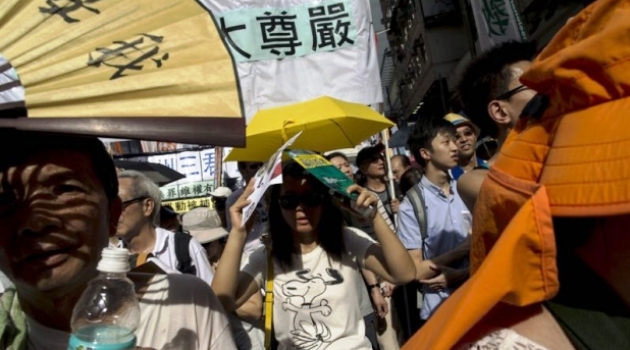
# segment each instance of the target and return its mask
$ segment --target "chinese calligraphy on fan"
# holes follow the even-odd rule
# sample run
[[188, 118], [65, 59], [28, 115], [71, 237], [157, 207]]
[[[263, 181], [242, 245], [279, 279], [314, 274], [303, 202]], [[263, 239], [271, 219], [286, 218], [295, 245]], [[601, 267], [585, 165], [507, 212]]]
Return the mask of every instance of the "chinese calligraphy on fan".
[[105, 66], [116, 69], [110, 79], [113, 80], [127, 76], [127, 71], [140, 71], [144, 68], [146, 61], [152, 61], [157, 68], [161, 68], [164, 61], [168, 60], [170, 54], [160, 52], [159, 44], [163, 43], [164, 37], [160, 36], [143, 33], [139, 37], [132, 41], [113, 41], [113, 48], [100, 47], [96, 48], [97, 54], [89, 54], [88, 66], [99, 68]]
[[354, 24], [350, 2], [342, 0], [331, 0], [311, 5], [305, 4], [287, 8], [240, 9], [219, 14], [219, 26], [237, 61], [241, 62], [246, 61], [270, 60], [304, 56], [315, 53], [335, 50], [353, 46], [357, 39], [357, 30]]

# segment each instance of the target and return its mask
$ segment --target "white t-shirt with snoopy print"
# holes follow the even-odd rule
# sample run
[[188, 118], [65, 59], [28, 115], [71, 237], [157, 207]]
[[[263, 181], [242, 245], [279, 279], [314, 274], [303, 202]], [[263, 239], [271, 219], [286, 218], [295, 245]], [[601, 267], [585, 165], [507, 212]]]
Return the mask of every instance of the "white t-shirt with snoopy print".
[[[283, 271], [278, 263], [274, 261], [274, 298], [273, 323], [280, 350], [299, 349], [328, 350], [371, 350], [371, 344], [365, 336], [365, 326], [358, 297], [359, 289], [365, 287], [358, 265], [363, 266], [364, 258], [369, 247], [377, 243], [364, 232], [355, 228], [346, 227], [343, 232], [346, 251], [340, 262], [334, 262], [320, 246], [308, 253], [301, 255], [293, 254], [293, 268], [290, 272]], [[252, 253], [242, 267], [243, 271], [253, 276], [259, 287], [264, 288], [267, 274], [267, 261], [265, 248], [261, 247]]]

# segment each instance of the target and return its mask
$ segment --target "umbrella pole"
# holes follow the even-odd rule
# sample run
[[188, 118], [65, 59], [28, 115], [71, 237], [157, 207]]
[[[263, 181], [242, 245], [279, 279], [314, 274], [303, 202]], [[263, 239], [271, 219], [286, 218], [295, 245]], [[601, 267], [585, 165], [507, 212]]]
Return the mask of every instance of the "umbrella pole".
[[221, 187], [222, 185], [222, 181], [223, 159], [223, 147], [215, 147], [215, 169], [214, 188]]
[[[381, 132], [381, 136], [383, 140], [385, 146], [386, 152], [386, 157], [385, 155], [386, 160], [388, 176], [388, 182], [389, 186], [390, 194], [392, 198], [396, 198], [392, 169], [391, 168], [391, 159], [389, 156], [389, 140], [388, 129], [386, 129]], [[396, 226], [397, 224], [397, 214], [394, 214], [394, 221], [393, 225]]]

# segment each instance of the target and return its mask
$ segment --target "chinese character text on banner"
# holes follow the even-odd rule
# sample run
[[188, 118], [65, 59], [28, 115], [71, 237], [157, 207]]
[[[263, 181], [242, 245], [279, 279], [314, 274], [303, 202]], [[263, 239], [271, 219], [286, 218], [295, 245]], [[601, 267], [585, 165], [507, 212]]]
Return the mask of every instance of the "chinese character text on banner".
[[368, 105], [383, 102], [371, 14], [367, 0], [259, 0], [255, 2], [248, 0], [199, 0], [213, 12], [236, 61], [247, 122], [251, 119], [258, 110], [301, 102], [324, 96], [329, 96], [345, 101]]
[[527, 40], [527, 36], [522, 22], [515, 6], [513, 0], [470, 0], [478, 35], [481, 52], [485, 51], [500, 43], [512, 40], [523, 41]]
[[219, 18], [219, 26], [227, 38], [236, 60], [240, 62], [247, 61], [274, 60], [281, 58], [298, 57], [316, 53], [335, 50], [354, 45], [357, 39], [356, 29], [353, 25], [353, 18], [350, 14], [351, 6], [348, 1], [333, 0], [317, 4], [304, 4], [287, 8], [248, 8], [230, 11], [221, 14]]

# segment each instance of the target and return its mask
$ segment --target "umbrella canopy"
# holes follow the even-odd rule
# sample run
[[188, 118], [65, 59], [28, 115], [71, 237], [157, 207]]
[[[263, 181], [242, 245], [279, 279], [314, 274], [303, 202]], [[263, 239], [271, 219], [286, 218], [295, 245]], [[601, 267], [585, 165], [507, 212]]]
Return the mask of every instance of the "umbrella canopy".
[[186, 176], [161, 164], [155, 163], [130, 161], [118, 160], [114, 160], [115, 166], [118, 168], [125, 170], [133, 170], [142, 173], [159, 186], [163, 186], [169, 183], [185, 178]]
[[393, 126], [392, 122], [369, 107], [364, 105], [346, 102], [325, 96], [308, 101], [286, 106], [258, 111], [247, 128], [246, 133], [247, 148], [234, 148], [226, 158], [226, 161], [265, 161], [291, 137], [302, 131], [302, 135], [290, 146], [295, 149], [305, 149], [320, 152], [343, 148], [352, 148], [371, 136], [386, 128]]

